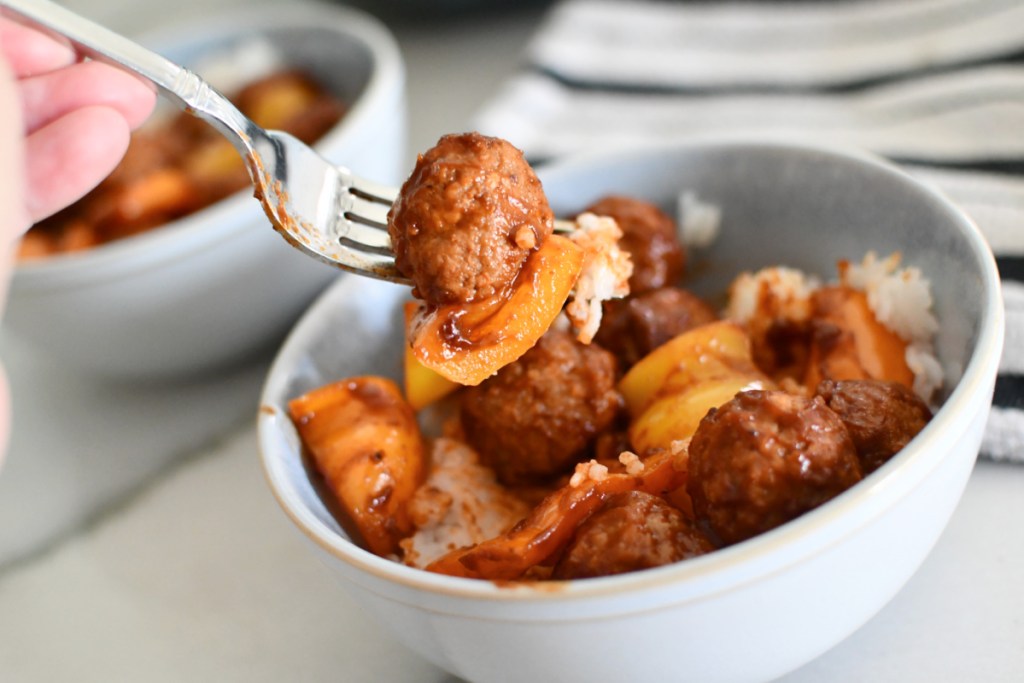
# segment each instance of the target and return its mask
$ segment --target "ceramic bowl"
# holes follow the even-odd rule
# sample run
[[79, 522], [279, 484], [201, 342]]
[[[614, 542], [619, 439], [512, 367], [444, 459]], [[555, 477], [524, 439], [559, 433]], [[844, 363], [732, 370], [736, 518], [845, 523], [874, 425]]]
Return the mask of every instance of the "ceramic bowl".
[[[85, 251], [17, 265], [10, 291], [4, 330], [61, 364], [98, 377], [128, 379], [192, 376], [272, 351], [311, 300], [341, 272], [297, 253], [274, 231], [248, 188], [203, 210], [151, 231]], [[298, 3], [237, 10], [204, 18], [203, 22], [142, 37], [140, 41], [168, 58], [204, 73], [196, 64], [216, 64], [218, 71], [243, 73], [252, 65], [224, 63], [225, 55], [245, 63], [246, 44], [268, 45], [286, 67], [293, 66], [308, 71], [351, 107], [346, 116], [315, 145], [327, 158], [375, 181], [391, 184], [399, 182], [405, 161], [406, 127], [404, 66], [394, 38], [379, 22], [359, 11], [337, 6]]]
[[895, 595], [921, 563], [948, 522], [975, 461], [990, 404], [1003, 335], [1001, 299], [993, 257], [973, 224], [947, 200], [885, 163], [856, 152], [738, 141], [674, 145], [581, 157], [543, 169], [540, 175], [557, 214], [571, 214], [611, 190], [647, 198], [672, 211], [684, 189], [722, 208], [720, 233], [710, 250], [695, 255], [693, 287], [712, 293], [742, 269], [782, 263], [831, 277], [838, 259], [897, 250], [932, 279], [936, 313], [941, 323], [936, 347], [947, 379], [941, 407], [930, 424], [898, 455], [849, 491], [780, 528], [706, 556], [655, 569], [612, 577], [556, 583], [505, 585], [429, 574], [374, 556], [351, 543], [321, 498], [285, 410], [286, 401], [311, 388], [352, 374], [377, 373], [398, 377], [401, 346], [399, 301], [409, 293], [394, 286], [349, 280], [336, 285], [308, 312], [279, 353], [266, 382], [259, 419], [259, 436], [266, 478], [281, 507], [367, 611], [413, 650], [450, 672], [470, 681], [558, 680], [562, 681], [641, 680], [755, 681], [772, 679], [822, 654], [864, 623]]

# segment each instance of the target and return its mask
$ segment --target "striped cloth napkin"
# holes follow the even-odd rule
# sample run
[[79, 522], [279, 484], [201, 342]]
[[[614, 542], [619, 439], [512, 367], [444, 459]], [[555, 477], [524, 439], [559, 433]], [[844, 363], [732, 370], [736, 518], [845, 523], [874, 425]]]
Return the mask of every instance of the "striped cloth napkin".
[[1024, 0], [849, 0], [834, 3], [766, 2], [675, 3], [646, 0], [567, 0], [554, 6], [527, 50], [527, 63], [478, 114], [473, 123], [479, 131], [508, 138], [535, 163], [593, 147], [721, 133], [761, 134], [859, 146], [886, 156], [923, 181], [939, 187], [976, 221], [995, 252], [1003, 281], [1007, 320], [1006, 342], [982, 454], [991, 459], [1024, 462]]

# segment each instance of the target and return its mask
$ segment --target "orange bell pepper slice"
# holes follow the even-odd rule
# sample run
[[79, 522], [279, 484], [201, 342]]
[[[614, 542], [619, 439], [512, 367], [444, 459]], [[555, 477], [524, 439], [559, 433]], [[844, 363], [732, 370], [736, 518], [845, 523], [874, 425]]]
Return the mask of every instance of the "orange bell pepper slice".
[[419, 303], [410, 328], [410, 343], [415, 357], [421, 364], [453, 382], [463, 385], [476, 385], [521, 356], [543, 335], [560, 312], [578, 277], [583, 265], [583, 250], [567, 238], [551, 234], [538, 250], [528, 256], [516, 280], [506, 295], [466, 304], [453, 304], [434, 307]]
[[385, 378], [366, 376], [347, 379], [320, 387], [289, 402], [290, 412], [301, 438], [330, 489], [369, 550], [380, 556], [387, 556], [397, 552], [399, 541], [414, 530], [406, 506], [425, 476], [425, 453], [423, 441], [414, 411], [403, 398], [397, 384]]
[[448, 395], [457, 389], [460, 385], [442, 376], [433, 370], [423, 365], [416, 356], [409, 341], [411, 325], [414, 316], [419, 307], [417, 302], [409, 301], [404, 304], [404, 310], [406, 329], [406, 343], [403, 360], [405, 397], [414, 410], [418, 411]]
[[774, 384], [753, 364], [750, 339], [744, 330], [732, 321], [716, 321], [684, 332], [650, 353], [633, 366], [620, 382], [618, 387], [633, 418], [629, 428], [630, 443], [640, 454], [654, 448], [669, 448], [672, 442], [691, 437], [709, 409], [725, 403], [738, 392], [756, 388], [774, 388]]
[[845, 286], [833, 286], [820, 289], [812, 297], [813, 311], [812, 318], [817, 328], [812, 337], [807, 371], [804, 384], [813, 390], [821, 380], [877, 379], [900, 383], [913, 389], [914, 376], [906, 361], [907, 342], [877, 320], [863, 292]]

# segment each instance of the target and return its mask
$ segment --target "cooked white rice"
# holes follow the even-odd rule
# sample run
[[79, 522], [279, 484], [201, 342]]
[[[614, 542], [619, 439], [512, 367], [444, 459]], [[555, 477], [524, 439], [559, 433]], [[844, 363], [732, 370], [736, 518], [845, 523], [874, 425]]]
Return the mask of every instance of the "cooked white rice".
[[625, 297], [629, 292], [628, 281], [633, 269], [632, 260], [627, 252], [619, 248], [618, 242], [623, 233], [613, 218], [583, 212], [576, 220], [577, 228], [570, 235], [570, 239], [584, 250], [584, 261], [581, 273], [576, 283], [571, 301], [567, 304], [565, 311], [577, 332], [577, 337], [582, 343], [589, 344], [598, 330], [602, 315], [602, 303], [606, 300]]
[[694, 191], [687, 190], [680, 195], [678, 200], [679, 226], [680, 238], [687, 246], [695, 248], [705, 248], [709, 246], [716, 240], [720, 230], [722, 212], [719, 206], [702, 200]]
[[643, 473], [645, 466], [637, 454], [630, 451], [624, 451], [618, 456], [618, 460], [625, 468], [627, 473], [631, 476], [638, 476]]
[[[938, 323], [932, 311], [933, 301], [928, 280], [914, 267], [900, 268], [900, 255], [895, 253], [882, 260], [874, 252], [868, 252], [860, 263], [839, 262], [839, 283], [864, 292], [869, 306], [878, 321], [908, 343], [905, 361], [914, 375], [914, 392], [929, 403], [943, 383], [943, 372], [932, 346]], [[725, 317], [745, 325], [755, 318], [788, 320], [796, 322], [807, 320], [810, 315], [810, 297], [821, 284], [818, 280], [792, 268], [770, 267], [754, 273], [743, 273], [731, 284]]]
[[840, 263], [840, 283], [864, 291], [870, 307], [879, 321], [908, 343], [905, 359], [914, 376], [914, 391], [928, 403], [943, 382], [943, 370], [933, 351], [933, 339], [938, 329], [938, 323], [932, 311], [933, 301], [929, 282], [916, 267], [900, 268], [901, 255], [897, 252], [884, 259], [879, 259], [875, 252], [868, 252], [860, 264]]
[[472, 545], [497, 536], [527, 515], [529, 508], [523, 501], [513, 496], [498, 483], [492, 470], [480, 464], [477, 453], [462, 442], [443, 437], [434, 440], [431, 455], [431, 468], [426, 480], [415, 493], [408, 509], [417, 531], [400, 542], [404, 552], [403, 563], [422, 569], [451, 550]]
[[599, 463], [596, 460], [592, 459], [586, 462], [578, 463], [575, 467], [574, 472], [569, 481], [569, 486], [574, 488], [579, 486], [588, 481], [593, 481], [598, 482], [607, 478], [609, 471], [607, 466]]
[[943, 383], [943, 369], [933, 350], [931, 343], [915, 343], [908, 345], [905, 357], [908, 366], [914, 375], [913, 391], [925, 401], [930, 403]]
[[796, 269], [784, 267], [769, 267], [754, 273], [742, 273], [731, 283], [725, 317], [745, 325], [756, 317], [767, 317], [798, 322], [806, 321], [811, 313], [810, 296], [820, 285], [819, 280]]
[[929, 342], [938, 330], [938, 323], [931, 311], [933, 302], [928, 280], [923, 277], [919, 269], [913, 267], [899, 268], [901, 254], [895, 253], [880, 261], [874, 252], [868, 252], [860, 264], [840, 263], [840, 280], [843, 284], [865, 292], [870, 307], [879, 321], [909, 343], [920, 343]]

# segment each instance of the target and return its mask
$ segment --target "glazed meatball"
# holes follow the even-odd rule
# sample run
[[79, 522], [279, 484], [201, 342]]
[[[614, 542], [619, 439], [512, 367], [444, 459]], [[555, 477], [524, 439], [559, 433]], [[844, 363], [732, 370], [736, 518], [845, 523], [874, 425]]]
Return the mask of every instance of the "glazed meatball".
[[595, 514], [580, 526], [555, 568], [552, 576], [556, 579], [574, 579], [613, 575], [665, 565], [707, 553], [715, 549], [709, 539], [701, 532], [678, 510], [657, 496], [637, 491], [627, 491], [610, 497]]
[[697, 519], [704, 524], [725, 544], [736, 543], [778, 526], [831, 499], [861, 479], [861, 470], [852, 440], [844, 424], [819, 396], [811, 399], [777, 391], [749, 391], [740, 393], [717, 409], [712, 409], [701, 422], [692, 439], [689, 450], [689, 478], [687, 486]]
[[638, 199], [612, 195], [601, 199], [586, 209], [587, 212], [614, 218], [623, 232], [619, 245], [630, 254], [633, 264], [633, 273], [629, 281], [630, 291], [635, 294], [675, 284], [679, 281], [685, 271], [686, 254], [678, 238], [674, 220], [655, 205]]
[[676, 336], [693, 328], [712, 322], [718, 318], [715, 311], [698, 297], [682, 289], [670, 287], [650, 291], [624, 299], [607, 301], [604, 305], [602, 323], [594, 340], [616, 355], [625, 371], [653, 350]]
[[595, 437], [613, 424], [622, 405], [622, 398], [615, 388], [617, 368], [614, 355], [596, 345], [583, 345], [567, 332], [550, 330], [527, 353], [476, 387], [467, 388], [462, 395], [460, 413], [468, 441], [477, 451], [485, 463], [493, 467], [502, 481], [509, 484], [530, 483], [570, 469], [583, 455]]
[[816, 391], [845, 424], [851, 436], [865, 474], [874, 471], [905, 446], [931, 420], [931, 410], [912, 390], [899, 383], [876, 380], [850, 380], [840, 381], [824, 380], [818, 386]]
[[414, 282], [416, 295], [433, 304], [472, 302], [494, 296], [511, 285], [530, 252], [541, 245], [553, 230], [553, 215], [537, 177], [519, 150], [504, 140], [470, 133], [443, 136], [437, 145], [419, 157], [388, 216], [388, 228], [399, 271]]

